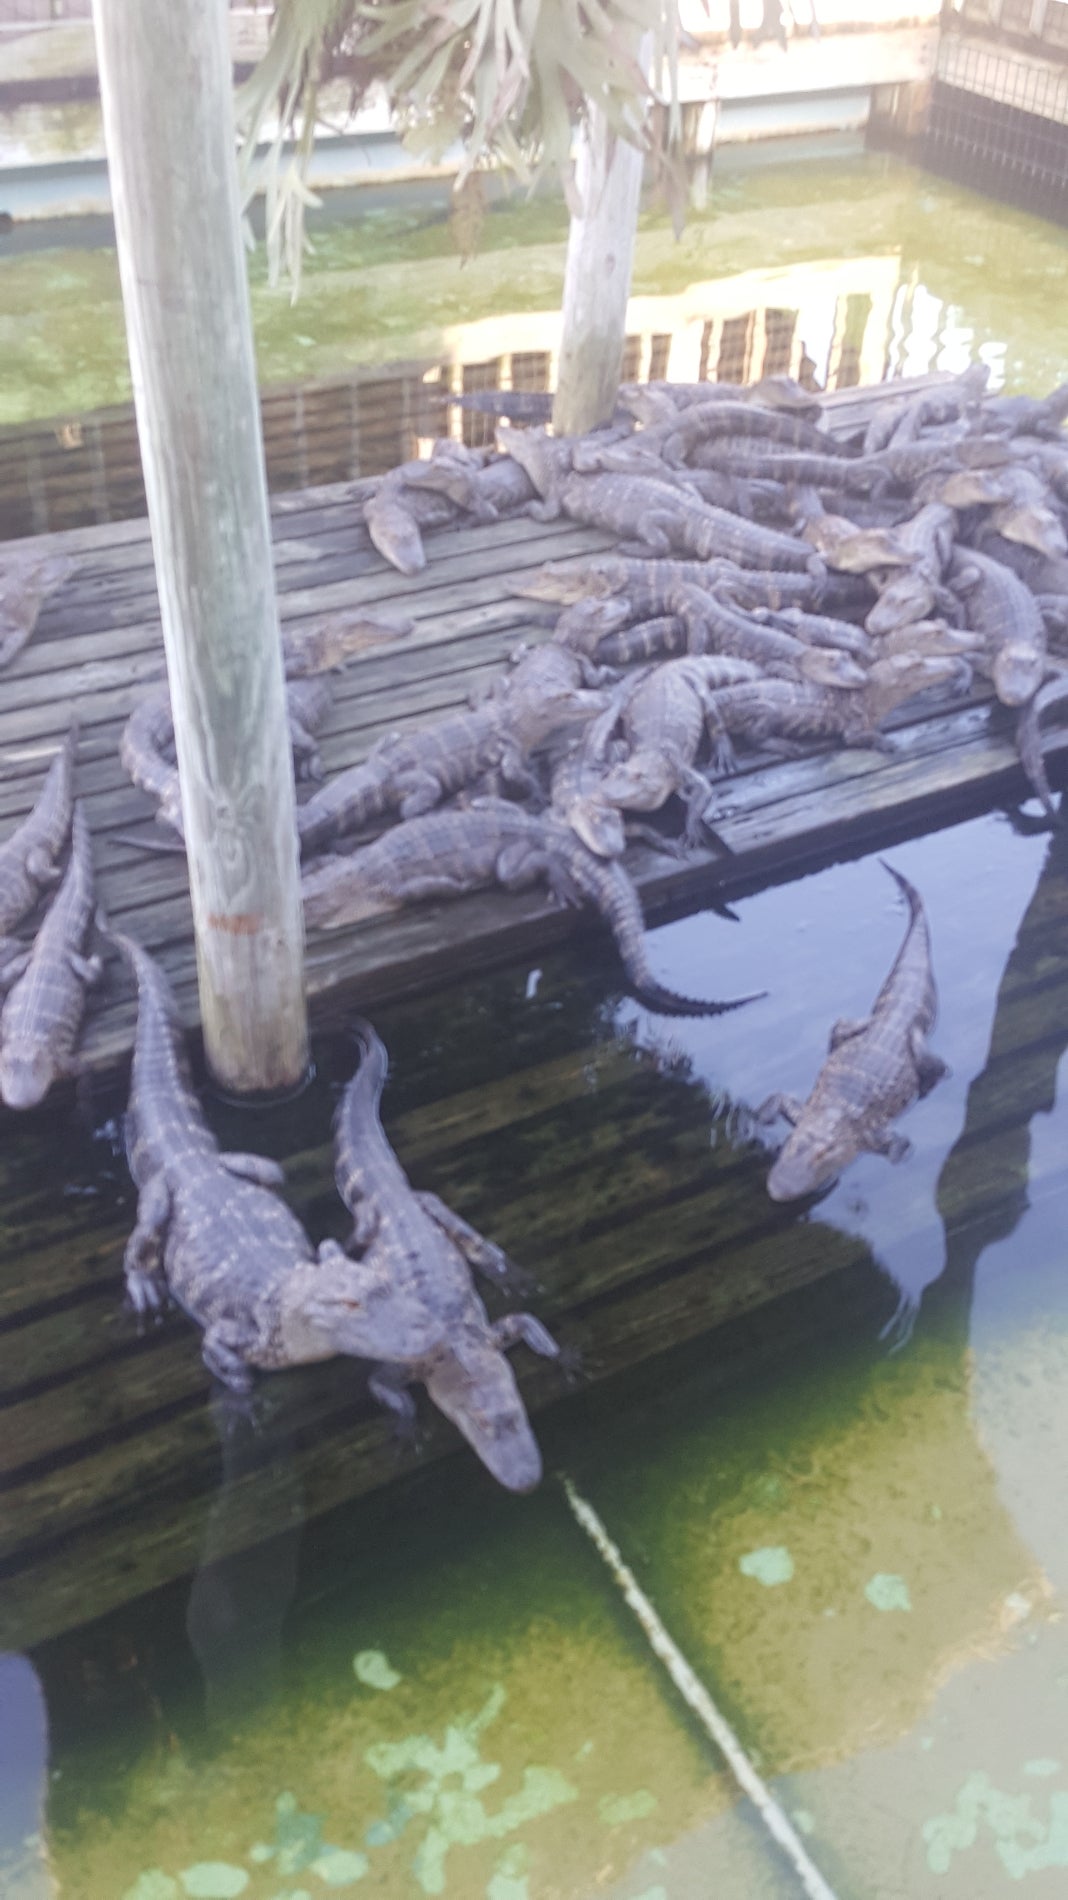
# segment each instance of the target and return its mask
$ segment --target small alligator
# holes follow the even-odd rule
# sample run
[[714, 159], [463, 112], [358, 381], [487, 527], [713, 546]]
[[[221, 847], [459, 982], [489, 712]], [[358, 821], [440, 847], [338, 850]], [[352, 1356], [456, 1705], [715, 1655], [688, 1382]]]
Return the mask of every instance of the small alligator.
[[[173, 718], [168, 687], [162, 681], [145, 693], [128, 718], [120, 738], [119, 757], [132, 782], [157, 801], [156, 819], [184, 838], [180, 780], [176, 762]], [[286, 680], [287, 719], [295, 773], [297, 780], [320, 777], [317, 736], [333, 704], [333, 690], [322, 676]]]
[[689, 653], [698, 654], [716, 651], [754, 662], [768, 673], [845, 688], [860, 688], [866, 676], [849, 653], [837, 647], [814, 645], [737, 608], [715, 594], [687, 585], [678, 585], [668, 590], [665, 605], [684, 622]]
[[1068, 699], [1068, 675], [1062, 673], [1045, 682], [1022, 709], [1018, 722], [1016, 740], [1019, 756], [1029, 782], [1050, 819], [1060, 823], [1060, 814], [1054, 801], [1045, 766], [1041, 724], [1043, 714], [1053, 705]]
[[[329, 713], [333, 696], [325, 677], [359, 652], [408, 636], [414, 623], [395, 616], [384, 617], [359, 608], [334, 610], [284, 625], [281, 633], [288, 723], [297, 779], [320, 777], [317, 736]], [[169, 690], [165, 679], [150, 687], [128, 717], [120, 739], [120, 760], [131, 781], [157, 801], [156, 819], [185, 837]]]
[[937, 998], [931, 966], [929, 930], [922, 901], [912, 884], [888, 864], [883, 865], [905, 895], [910, 913], [905, 938], [868, 1017], [858, 1021], [839, 1020], [831, 1029], [828, 1055], [805, 1102], [778, 1093], [769, 1097], [757, 1112], [759, 1120], [770, 1122], [782, 1114], [793, 1127], [769, 1174], [766, 1188], [773, 1200], [784, 1201], [815, 1192], [836, 1178], [861, 1152], [871, 1151], [897, 1163], [909, 1152], [910, 1142], [892, 1131], [891, 1124], [918, 1096], [925, 1095], [947, 1072], [946, 1065], [929, 1051], [926, 1041], [935, 1022]]
[[31, 638], [45, 600], [58, 590], [77, 565], [71, 557], [47, 555], [31, 550], [9, 550], [0, 560], [0, 670], [10, 664]]
[[421, 529], [451, 525], [468, 513], [479, 521], [488, 521], [523, 508], [535, 498], [536, 489], [514, 460], [503, 454], [475, 467], [450, 444], [450, 451], [426, 461], [410, 462], [389, 472], [363, 506], [364, 519], [373, 544], [399, 572], [411, 576], [426, 568], [426, 556]]
[[129, 1301], [140, 1314], [160, 1309], [169, 1295], [203, 1330], [202, 1353], [207, 1368], [231, 1390], [246, 1393], [253, 1383], [250, 1368], [276, 1369], [344, 1354], [380, 1358], [382, 1338], [368, 1317], [383, 1289], [331, 1239], [314, 1248], [301, 1223], [275, 1191], [284, 1177], [276, 1164], [258, 1155], [221, 1153], [194, 1094], [171, 990], [156, 962], [134, 940], [115, 934], [112, 939], [136, 975], [138, 1006], [126, 1131], [129, 1166], [138, 1190], [137, 1222], [125, 1248], [124, 1265]]
[[7, 960], [20, 954], [21, 946], [14, 945], [9, 935], [31, 910], [44, 890], [58, 881], [60, 873], [56, 860], [63, 849], [70, 830], [73, 806], [73, 771], [78, 729], [75, 721], [50, 766], [41, 791], [32, 810], [0, 848], [0, 944], [7, 967], [14, 968]]
[[976, 666], [991, 678], [999, 701], [1012, 708], [1024, 705], [1041, 685], [1048, 669], [1046, 630], [1040, 607], [1030, 589], [1003, 563], [975, 550], [957, 548], [947, 570], [948, 580], [963, 604], [965, 628], [983, 637], [984, 651], [976, 656]]
[[794, 506], [804, 540], [832, 568], [854, 574], [866, 573], [870, 570], [912, 566], [914, 555], [892, 529], [875, 526], [862, 526], [846, 517], [828, 512], [814, 489], [803, 487], [798, 492]]
[[77, 1072], [74, 1054], [88, 991], [99, 979], [103, 968], [100, 956], [85, 956], [85, 947], [95, 914], [90, 833], [82, 804], [74, 804], [70, 860], [62, 882], [37, 933], [27, 967], [8, 994], [0, 1016], [0, 1094], [9, 1108], [26, 1109], [41, 1103], [54, 1081]]
[[794, 411], [762, 408], [756, 404], [719, 399], [693, 405], [667, 419], [644, 430], [641, 440], [648, 445], [654, 444], [666, 464], [677, 466], [690, 458], [699, 446], [725, 437], [740, 443], [775, 443], [794, 451], [814, 451], [835, 459], [846, 452], [817, 423]]
[[[766, 445], [761, 452], [745, 441], [739, 444], [732, 438], [705, 442], [698, 452], [697, 467], [714, 471], [728, 465], [737, 478], [785, 484], [790, 482], [808, 484], [824, 490], [842, 490], [848, 493], [865, 494], [886, 486], [888, 475], [877, 463], [864, 459], [837, 458], [831, 454], [811, 451], [780, 452]], [[826, 443], [833, 447], [833, 439], [826, 438]]]
[[888, 749], [889, 743], [878, 730], [881, 724], [896, 708], [921, 692], [940, 687], [962, 692], [970, 687], [972, 675], [969, 663], [955, 655], [916, 656], [910, 653], [879, 658], [868, 670], [866, 685], [859, 689], [847, 690], [773, 678], [726, 688], [710, 694], [707, 703], [716, 772], [724, 773], [735, 769], [730, 735], [742, 734], [754, 745], [768, 746], [785, 756], [794, 756], [795, 741], [828, 738], [849, 746]]
[[528, 651], [489, 699], [473, 709], [445, 716], [406, 735], [393, 734], [375, 746], [366, 760], [336, 776], [297, 810], [298, 832], [305, 857], [335, 839], [395, 810], [405, 819], [426, 813], [445, 798], [493, 772], [521, 789], [535, 789], [527, 761], [529, 754], [557, 728], [586, 721], [604, 708], [604, 696], [584, 688], [583, 681], [591, 677], [590, 663], [569, 649], [551, 642]]
[[708, 783], [694, 765], [704, 736], [709, 696], [717, 690], [760, 679], [759, 668], [745, 661], [717, 655], [703, 658], [689, 657], [664, 663], [633, 683], [589, 736], [589, 750], [604, 749], [617, 722], [621, 720], [629, 752], [623, 762], [606, 770], [592, 793], [572, 799], [567, 820], [594, 852], [602, 853], [605, 810], [658, 811], [674, 793], [686, 802], [685, 846], [695, 850], [702, 841], [702, 818], [708, 803]]
[[544, 1358], [559, 1358], [559, 1346], [536, 1318], [520, 1311], [491, 1323], [473, 1282], [472, 1267], [494, 1283], [508, 1282], [507, 1258], [432, 1193], [414, 1191], [382, 1129], [379, 1106], [387, 1071], [386, 1050], [369, 1023], [357, 1019], [351, 1026], [362, 1051], [359, 1068], [343, 1094], [335, 1119], [335, 1168], [338, 1191], [355, 1219], [352, 1243], [369, 1290], [363, 1296], [365, 1335], [376, 1340], [379, 1364], [369, 1383], [374, 1396], [408, 1420], [415, 1414], [407, 1383], [421, 1380], [434, 1404], [453, 1422], [494, 1477], [512, 1491], [531, 1491], [542, 1476], [541, 1458], [506, 1352], [519, 1341]]
[[911, 623], [925, 620], [934, 608], [945, 608], [949, 591], [942, 585], [942, 576], [952, 553], [955, 524], [954, 509], [943, 503], [930, 503], [894, 530], [896, 543], [913, 554], [908, 569], [869, 570], [869, 579], [880, 595], [866, 617], [865, 626], [869, 633], [879, 636], [888, 634]]
[[462, 895], [494, 883], [518, 891], [544, 879], [560, 902], [577, 903], [584, 898], [593, 903], [611, 928], [629, 982], [636, 995], [651, 1008], [665, 1014], [715, 1015], [757, 999], [750, 995], [725, 1002], [688, 999], [663, 987], [649, 968], [640, 900], [632, 881], [619, 862], [598, 857], [572, 831], [549, 814], [536, 816], [505, 800], [485, 798], [466, 807], [407, 820], [346, 857], [323, 858], [303, 873], [304, 916], [309, 926], [336, 928], [409, 902]]

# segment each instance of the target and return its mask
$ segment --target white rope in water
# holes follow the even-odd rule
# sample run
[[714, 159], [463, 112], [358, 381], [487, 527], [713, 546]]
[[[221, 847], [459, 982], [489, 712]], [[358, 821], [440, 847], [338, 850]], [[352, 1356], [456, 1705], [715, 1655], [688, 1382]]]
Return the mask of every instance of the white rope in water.
[[810, 1900], [837, 1900], [833, 1891], [810, 1858], [798, 1834], [749, 1759], [740, 1742], [665, 1627], [608, 1534], [596, 1511], [578, 1492], [568, 1476], [560, 1474], [571, 1512], [598, 1550], [643, 1629], [653, 1651], [663, 1663], [679, 1691], [722, 1754], [739, 1787], [752, 1803], [765, 1827], [786, 1855]]

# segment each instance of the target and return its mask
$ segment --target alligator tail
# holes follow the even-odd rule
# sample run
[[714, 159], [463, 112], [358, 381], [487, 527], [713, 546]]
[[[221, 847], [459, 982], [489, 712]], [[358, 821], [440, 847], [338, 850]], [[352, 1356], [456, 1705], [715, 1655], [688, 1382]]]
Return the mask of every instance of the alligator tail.
[[569, 855], [566, 873], [580, 891], [594, 903], [612, 931], [629, 982], [639, 1000], [658, 1013], [688, 1016], [709, 1016], [729, 1012], [767, 993], [759, 992], [728, 1000], [705, 1000], [686, 997], [661, 985], [652, 973], [648, 961], [643, 915], [637, 890], [625, 869], [616, 861], [599, 860], [591, 854], [575, 852]]
[[915, 887], [908, 879], [885, 860], [879, 859], [881, 865], [895, 881], [905, 897], [908, 905], [911, 920], [923, 915], [923, 904], [919, 893]]
[[349, 1196], [353, 1183], [363, 1170], [369, 1134], [384, 1143], [385, 1136], [381, 1126], [379, 1106], [388, 1070], [388, 1055], [383, 1043], [369, 1022], [362, 1018], [356, 1018], [348, 1025], [360, 1051], [359, 1067], [342, 1094], [334, 1118], [335, 1146], [335, 1178], [342, 1197], [351, 1208], [353, 1203]]

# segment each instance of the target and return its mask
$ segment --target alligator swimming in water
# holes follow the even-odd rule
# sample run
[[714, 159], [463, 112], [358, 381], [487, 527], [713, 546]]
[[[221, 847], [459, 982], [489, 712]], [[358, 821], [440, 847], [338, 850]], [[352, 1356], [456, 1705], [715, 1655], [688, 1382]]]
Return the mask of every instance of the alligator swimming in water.
[[772, 1121], [781, 1113], [793, 1127], [769, 1174], [767, 1186], [772, 1199], [782, 1201], [815, 1192], [830, 1182], [862, 1152], [871, 1150], [897, 1163], [909, 1152], [910, 1143], [892, 1130], [891, 1124], [917, 1097], [926, 1094], [946, 1073], [946, 1065], [928, 1050], [927, 1039], [935, 1021], [937, 998], [931, 966], [929, 931], [923, 904], [915, 887], [887, 863], [885, 867], [907, 899], [910, 920], [902, 946], [867, 1018], [857, 1021], [839, 1020], [830, 1031], [829, 1053], [805, 1102], [775, 1093], [757, 1111], [759, 1120]]
[[485, 797], [466, 807], [410, 819], [350, 855], [322, 858], [307, 868], [302, 879], [305, 918], [308, 925], [334, 929], [407, 902], [460, 895], [495, 884], [515, 891], [545, 880], [559, 901], [576, 904], [583, 899], [595, 905], [613, 933], [631, 988], [650, 1008], [665, 1014], [716, 1015], [756, 999], [755, 995], [722, 1002], [691, 999], [672, 992], [655, 979], [649, 965], [640, 900], [630, 877], [618, 862], [596, 856], [571, 829], [549, 814], [536, 816], [505, 800]]
[[54, 1081], [77, 1072], [75, 1050], [88, 990], [98, 982], [103, 968], [100, 956], [84, 954], [95, 912], [90, 833], [81, 803], [74, 805], [69, 865], [37, 935], [25, 970], [8, 994], [0, 1015], [0, 1094], [8, 1108], [27, 1109], [41, 1103]]
[[6, 971], [12, 971], [22, 949], [9, 934], [30, 912], [44, 890], [58, 881], [61, 872], [56, 861], [70, 832], [73, 807], [73, 771], [78, 729], [74, 722], [50, 766], [41, 791], [32, 810], [0, 848], [0, 951]]
[[360, 1045], [361, 1061], [340, 1102], [335, 1121], [336, 1181], [340, 1195], [354, 1216], [353, 1247], [368, 1290], [362, 1297], [367, 1333], [376, 1337], [379, 1365], [370, 1382], [374, 1395], [408, 1420], [415, 1414], [407, 1383], [421, 1380], [434, 1404], [454, 1423], [492, 1474], [509, 1489], [524, 1493], [538, 1484], [542, 1469], [540, 1454], [506, 1352], [520, 1341], [542, 1357], [559, 1358], [559, 1347], [538, 1319], [519, 1311], [491, 1323], [473, 1282], [472, 1267], [493, 1283], [507, 1283], [508, 1259], [432, 1193], [414, 1191], [382, 1129], [379, 1106], [388, 1066], [385, 1048], [369, 1023], [359, 1020], [350, 1025]]
[[132, 939], [116, 934], [112, 939], [134, 971], [139, 1001], [125, 1132], [130, 1169], [138, 1191], [137, 1222], [125, 1248], [124, 1266], [130, 1303], [141, 1314], [162, 1308], [169, 1296], [203, 1329], [202, 1354], [208, 1369], [234, 1392], [247, 1392], [252, 1384], [251, 1368], [277, 1369], [345, 1354], [374, 1359], [383, 1356], [380, 1334], [369, 1320], [382, 1285], [330, 1239], [315, 1249], [299, 1220], [275, 1191], [283, 1177], [278, 1165], [258, 1155], [221, 1153], [194, 1094], [171, 990], [156, 962]]

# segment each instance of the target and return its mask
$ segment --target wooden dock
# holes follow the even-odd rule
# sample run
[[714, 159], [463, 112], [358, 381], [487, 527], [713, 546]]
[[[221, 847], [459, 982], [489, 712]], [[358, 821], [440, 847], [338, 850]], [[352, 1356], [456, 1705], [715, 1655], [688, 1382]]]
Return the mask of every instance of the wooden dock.
[[[163, 675], [163, 658], [147, 522], [131, 521], [57, 533], [46, 544], [75, 557], [79, 567], [44, 611], [35, 637], [0, 681], [0, 835], [30, 810], [49, 760], [76, 710], [81, 726], [76, 783], [93, 831], [100, 898], [110, 919], [161, 957], [188, 1023], [196, 1021], [195, 971], [184, 857], [150, 855], [119, 837], [161, 838], [150, 801], [128, 783], [117, 758], [121, 726], [147, 685]], [[412, 635], [353, 662], [341, 676], [320, 751], [328, 775], [362, 758], [379, 738], [456, 708], [497, 676], [518, 640], [544, 637], [545, 610], [510, 591], [518, 578], [546, 561], [609, 547], [607, 536], [566, 522], [543, 525], [524, 518], [427, 535], [428, 569], [411, 579], [394, 572], [370, 545], [354, 500], [343, 484], [274, 498], [275, 562], [284, 626], [330, 609], [359, 606], [404, 614], [416, 623]], [[995, 798], [1026, 795], [1007, 716], [982, 693], [971, 704], [898, 722], [896, 753], [837, 750], [785, 765], [746, 769], [723, 791], [721, 832], [733, 856], [698, 853], [684, 863], [646, 851], [633, 853], [632, 866], [650, 916], [728, 896], [833, 849], [854, 849], [900, 827], [948, 820]], [[539, 892], [515, 897], [492, 893], [382, 915], [345, 931], [309, 934], [307, 979], [314, 1020], [340, 1001], [372, 1006], [600, 928], [593, 917], [561, 910]], [[112, 958], [105, 983], [91, 1002], [83, 1042], [86, 1065], [97, 1071], [115, 1066], [131, 1046], [135, 1007], [129, 975]], [[851, 390], [836, 397], [834, 414], [850, 427], [870, 396]], [[1051, 755], [1068, 745], [1064, 731], [1050, 735]]]
[[[222, 1470], [228, 1483], [225, 1521], [211, 1523], [211, 1561], [276, 1534], [280, 1457], [309, 1518], [457, 1445], [451, 1429], [434, 1419], [425, 1447], [400, 1450], [351, 1361], [266, 1381], [268, 1420], [235, 1465], [211, 1406], [196, 1331], [177, 1315], [143, 1338], [121, 1303], [121, 1255], [134, 1207], [122, 1160], [101, 1175], [100, 1149], [59, 1112], [21, 1119], [0, 1159], [0, 1643], [23, 1648], [193, 1570], [202, 1553]], [[486, 1038], [486, 1023], [450, 1022], [447, 1061], [422, 1049], [442, 1036], [440, 1003], [413, 1004], [404, 1101], [386, 1119], [405, 1166], [513, 1252], [541, 1283], [530, 1304], [585, 1357], [587, 1378], [599, 1381], [826, 1278], [839, 1301], [872, 1297], [865, 1243], [766, 1202], [761, 1152], [727, 1140], [708, 1148], [709, 1121], [719, 1112], [702, 1085], [597, 1032], [598, 978], [577, 978], [559, 1002], [560, 1029], [528, 1031], [514, 1006], [514, 979], [486, 975], [501, 1044], [494, 1086], [470, 1066], [466, 1045]], [[77, 778], [94, 834], [102, 900], [112, 921], [150, 946], [169, 971], [188, 1022], [195, 1021], [195, 986], [184, 860], [142, 855], [115, 834], [154, 830], [147, 801], [124, 780], [116, 753], [122, 721], [162, 663], [147, 526], [133, 521], [55, 535], [81, 562], [28, 647], [0, 681], [0, 829], [7, 831], [32, 805], [45, 766], [76, 707], [82, 724]], [[332, 488], [277, 500], [273, 524], [284, 621], [355, 603], [410, 614], [417, 629], [405, 642], [351, 664], [322, 747], [328, 772], [359, 758], [381, 734], [460, 704], [532, 629], [528, 604], [507, 591], [521, 570], [607, 543], [581, 527], [517, 520], [428, 537], [428, 570], [406, 581], [370, 549], [346, 491]], [[736, 855], [680, 862], [644, 853], [633, 862], [650, 914], [677, 911], [795, 872], [832, 849], [840, 856], [1025, 792], [1010, 733], [998, 710], [981, 701], [902, 724], [895, 754], [835, 751], [741, 774], [724, 797], [723, 830]], [[320, 1016], [428, 993], [601, 926], [528, 895], [489, 894], [387, 916], [309, 941], [308, 987]], [[276, 1138], [295, 1208], [318, 1232], [341, 1216], [333, 1194], [327, 1103], [313, 1145], [283, 1122]], [[130, 1045], [134, 1005], [125, 973], [114, 961], [87, 1026], [86, 1055], [94, 1071], [112, 1071]], [[518, 1368], [528, 1405], [540, 1411], [567, 1389], [558, 1370], [521, 1354]]]

